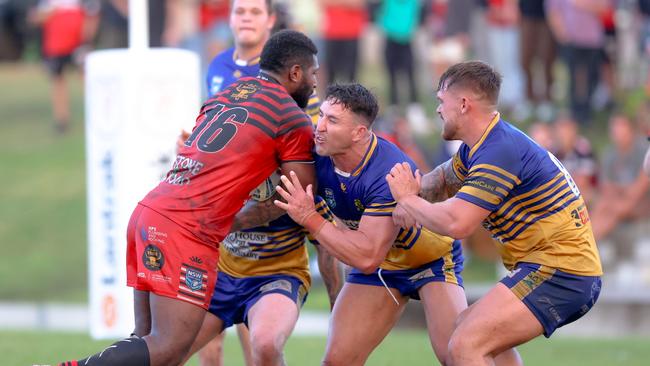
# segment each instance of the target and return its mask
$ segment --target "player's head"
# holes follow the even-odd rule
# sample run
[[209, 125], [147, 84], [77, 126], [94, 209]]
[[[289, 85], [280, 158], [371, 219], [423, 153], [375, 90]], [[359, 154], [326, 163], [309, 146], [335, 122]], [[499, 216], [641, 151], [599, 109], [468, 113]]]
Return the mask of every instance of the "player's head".
[[234, 40], [236, 47], [251, 48], [260, 47], [266, 42], [270, 35], [271, 30], [274, 26], [275, 22], [272, 0], [233, 0], [231, 3], [230, 24], [230, 28], [233, 34]]
[[260, 65], [261, 70], [269, 73], [278, 78], [278, 80], [301, 108], [306, 108], [310, 97], [316, 87], [316, 74], [319, 68], [318, 61], [316, 57], [317, 49], [313, 42], [307, 36], [300, 32], [291, 30], [282, 30], [273, 35], [266, 43], [261, 54]]
[[460, 139], [459, 132], [464, 120], [476, 112], [483, 114], [494, 111], [496, 107], [501, 83], [501, 75], [486, 63], [479, 61], [466, 61], [452, 66], [443, 73], [439, 81], [437, 96], [439, 103], [437, 111], [443, 121], [443, 139]]
[[378, 112], [378, 104], [375, 96], [361, 84], [355, 83], [351, 84], [335, 84], [328, 87], [325, 98], [320, 108], [320, 115], [316, 130], [315, 137], [316, 152], [323, 156], [330, 156], [343, 153], [355, 144], [365, 141]]

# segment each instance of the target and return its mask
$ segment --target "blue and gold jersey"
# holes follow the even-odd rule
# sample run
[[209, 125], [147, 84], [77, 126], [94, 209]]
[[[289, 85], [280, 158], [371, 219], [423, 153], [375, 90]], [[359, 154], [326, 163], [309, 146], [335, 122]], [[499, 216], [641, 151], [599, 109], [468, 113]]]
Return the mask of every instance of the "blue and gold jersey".
[[[357, 230], [362, 216], [384, 216], [391, 217], [396, 204], [391, 194], [385, 177], [396, 163], [408, 162], [414, 170], [415, 165], [409, 157], [391, 143], [372, 134], [370, 145], [358, 167], [350, 174], [342, 172], [335, 168], [332, 160], [328, 157], [315, 156], [318, 187], [318, 194], [324, 199], [334, 215], [340, 219], [351, 229]], [[444, 257], [446, 261], [453, 261], [451, 254], [454, 242], [452, 238], [441, 236], [423, 228], [411, 228], [407, 230], [400, 229], [397, 238], [380, 267], [386, 270], [399, 270], [417, 268], [425, 264]]]
[[515, 127], [504, 121], [497, 114], [475, 146], [471, 148], [463, 143], [453, 159], [453, 168], [456, 175], [464, 184], [455, 196], [492, 212], [483, 223], [499, 243], [500, 252], [505, 266], [511, 270], [518, 262], [528, 262], [544, 265], [578, 275], [593, 276], [602, 275], [601, 264], [585, 203], [574, 181], [558, 159], [538, 145]]
[[213, 59], [208, 68], [206, 79], [208, 96], [211, 97], [227, 87], [234, 82], [242, 77], [250, 76], [255, 78], [259, 73], [260, 69], [259, 62], [259, 56], [246, 63], [236, 59], [234, 52], [236, 48], [232, 47], [219, 54]]
[[[287, 274], [297, 277], [309, 288], [311, 281], [308, 264], [308, 255], [305, 243], [307, 231], [290, 219], [288, 215], [284, 215], [265, 226], [231, 233], [224, 239], [219, 248], [220, 258], [218, 267], [220, 272], [225, 272], [231, 276], [240, 278], [252, 276], [265, 276], [277, 274]], [[317, 197], [316, 209], [328, 221], [333, 221], [332, 215], [324, 201]]]
[[[210, 98], [240, 78], [248, 76], [255, 77], [259, 74], [260, 68], [259, 62], [261, 58], [257, 57], [250, 61], [246, 62], [239, 60], [235, 57], [235, 48], [233, 47], [224, 51], [216, 56], [209, 65], [206, 78], [207, 91]], [[320, 101], [315, 91], [311, 96], [305, 111], [311, 119], [314, 126], [318, 123]]]

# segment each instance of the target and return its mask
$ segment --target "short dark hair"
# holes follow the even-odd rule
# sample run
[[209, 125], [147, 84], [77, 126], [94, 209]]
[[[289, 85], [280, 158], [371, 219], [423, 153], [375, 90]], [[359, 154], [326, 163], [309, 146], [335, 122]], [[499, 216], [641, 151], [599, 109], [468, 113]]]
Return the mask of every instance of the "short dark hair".
[[300, 32], [292, 30], [282, 30], [271, 36], [264, 46], [260, 59], [260, 68], [265, 71], [280, 72], [285, 70], [294, 65], [298, 64], [304, 68], [313, 63], [313, 56], [317, 54], [318, 50], [310, 38]]
[[341, 104], [343, 107], [364, 118], [367, 122], [368, 126], [371, 126], [377, 116], [378, 110], [378, 105], [377, 100], [373, 93], [359, 83], [353, 83], [349, 84], [334, 84], [327, 87], [325, 100], [329, 101], [333, 104]]
[[450, 88], [454, 85], [462, 88], [466, 88], [478, 94], [481, 98], [485, 98], [491, 103], [496, 104], [498, 100], [502, 77], [493, 67], [486, 63], [481, 61], [466, 61], [454, 65], [447, 69], [441, 76], [439, 81], [438, 90], [445, 88]]

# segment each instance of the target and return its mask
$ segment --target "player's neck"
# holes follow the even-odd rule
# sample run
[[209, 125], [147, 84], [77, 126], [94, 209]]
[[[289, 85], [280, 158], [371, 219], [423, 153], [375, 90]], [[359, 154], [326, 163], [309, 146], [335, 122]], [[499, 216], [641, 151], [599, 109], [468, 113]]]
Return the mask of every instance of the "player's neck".
[[264, 44], [260, 44], [262, 45], [248, 47], [244, 46], [235, 46], [234, 57], [235, 59], [245, 61], [249, 63], [255, 59], [260, 56]]
[[469, 120], [474, 121], [473, 123], [463, 124], [467, 127], [464, 136], [460, 139], [471, 148], [472, 148], [480, 141], [482, 137], [486, 132], [498, 112], [494, 111], [489, 113], [483, 113], [473, 116], [468, 117]]
[[362, 161], [367, 151], [372, 140], [372, 135], [368, 134], [367, 138], [352, 146], [346, 151], [343, 153], [332, 156], [332, 160], [336, 169], [346, 173], [350, 173], [357, 168]]

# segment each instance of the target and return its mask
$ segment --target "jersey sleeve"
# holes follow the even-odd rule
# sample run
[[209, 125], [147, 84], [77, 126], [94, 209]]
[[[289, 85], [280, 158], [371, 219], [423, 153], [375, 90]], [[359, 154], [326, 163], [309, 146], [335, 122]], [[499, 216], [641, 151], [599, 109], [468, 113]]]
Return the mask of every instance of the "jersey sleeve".
[[455, 175], [460, 181], [463, 181], [467, 175], [468, 171], [467, 170], [467, 156], [468, 150], [467, 145], [463, 144], [461, 146], [453, 156], [452, 159], [452, 168]]
[[[363, 215], [368, 216], [391, 216], [397, 204], [391, 193], [387, 182], [384, 175], [376, 176], [369, 185], [366, 193], [362, 199], [362, 203], [365, 208]], [[412, 165], [410, 169], [414, 170]]]
[[462, 186], [455, 196], [490, 211], [495, 211], [509, 194], [512, 189], [521, 183], [519, 177], [522, 165], [520, 153], [515, 146], [501, 143], [482, 146], [476, 153], [471, 162]]
[[279, 152], [279, 158], [280, 162], [313, 162], [313, 157], [312, 152], [314, 144], [313, 139], [313, 129], [310, 120], [301, 110], [300, 114], [289, 118], [283, 125], [279, 131], [276, 140]]

